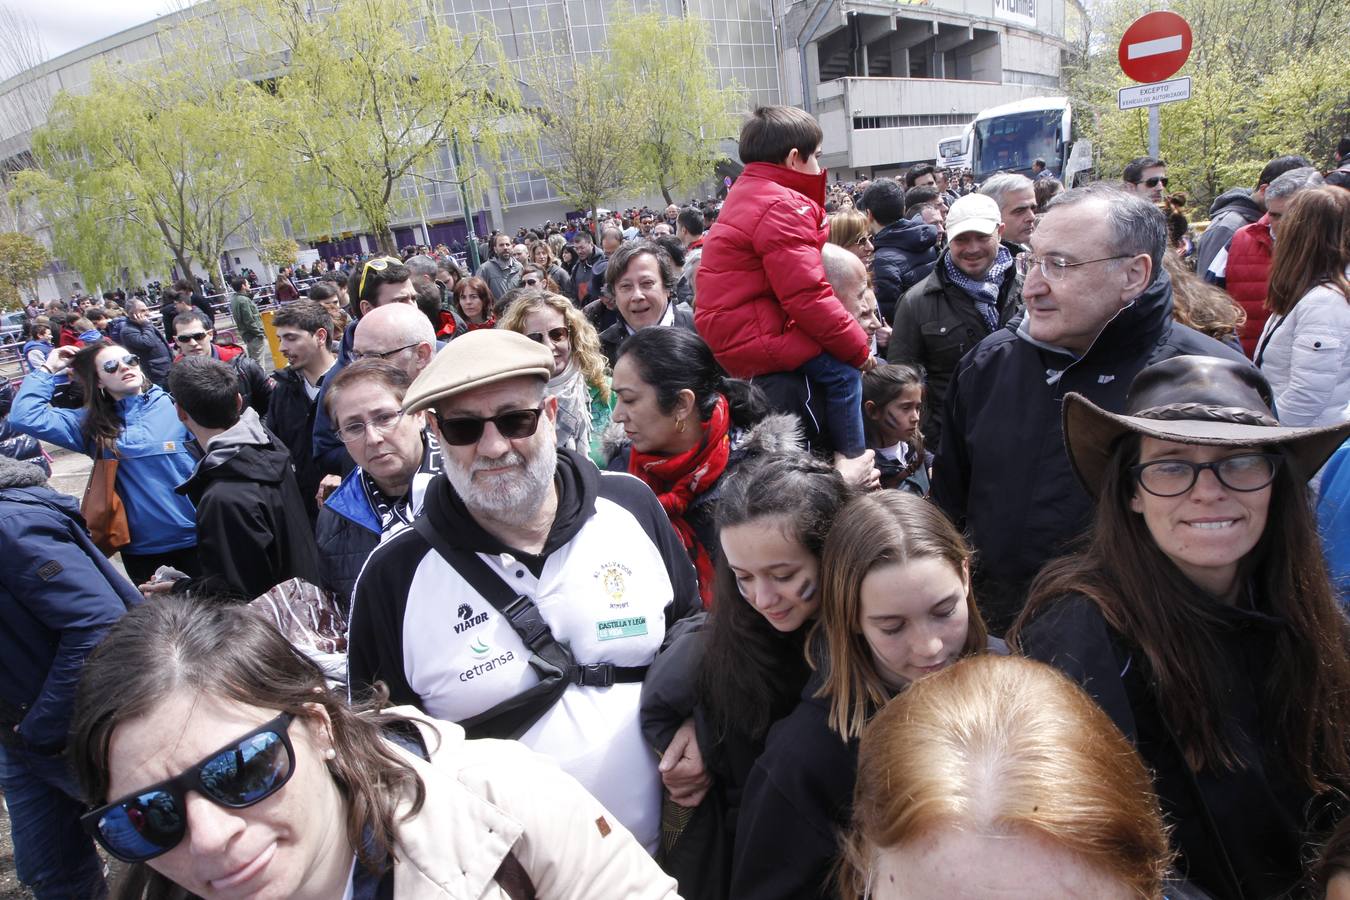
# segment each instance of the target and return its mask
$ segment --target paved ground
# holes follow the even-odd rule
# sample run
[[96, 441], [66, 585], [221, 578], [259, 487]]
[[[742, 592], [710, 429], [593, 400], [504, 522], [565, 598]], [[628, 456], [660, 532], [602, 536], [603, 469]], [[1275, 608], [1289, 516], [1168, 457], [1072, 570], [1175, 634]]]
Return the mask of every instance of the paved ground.
[[[92, 466], [92, 460], [87, 457], [49, 445], [44, 445], [53, 458], [52, 464], [53, 474], [48, 484], [55, 490], [72, 495], [77, 498], [81, 497]], [[6, 812], [0, 825], [0, 900], [31, 900], [32, 894], [20, 885], [14, 871], [12, 849], [8, 816]], [[120, 557], [115, 557], [114, 561], [120, 568]]]

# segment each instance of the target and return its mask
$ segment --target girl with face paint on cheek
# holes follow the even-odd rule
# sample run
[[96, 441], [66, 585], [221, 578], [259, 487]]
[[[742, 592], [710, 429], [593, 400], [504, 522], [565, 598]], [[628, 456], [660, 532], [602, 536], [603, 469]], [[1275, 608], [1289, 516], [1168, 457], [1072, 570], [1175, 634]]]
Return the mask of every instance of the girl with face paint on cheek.
[[927, 497], [933, 454], [925, 449], [923, 433], [920, 429], [925, 407], [925, 388], [923, 372], [919, 367], [906, 364], [887, 364], [878, 366], [863, 376], [863, 407], [865, 431], [869, 447], [875, 451], [875, 463], [881, 475], [881, 487], [901, 489]]
[[[662, 770], [667, 790], [676, 803], [700, 808], [667, 857], [683, 896], [730, 897], [733, 832], [722, 823], [734, 821], [744, 788], [771, 726], [792, 710], [802, 698], [810, 673], [804, 654], [806, 637], [820, 614], [820, 557], [836, 512], [852, 497], [852, 490], [834, 468], [811, 457], [770, 455], [749, 461], [725, 479], [718, 502], [719, 551], [709, 623], [702, 631], [678, 636], [644, 683], [642, 714], [645, 737], [664, 755]], [[685, 840], [699, 851], [683, 856], [679, 849]]]

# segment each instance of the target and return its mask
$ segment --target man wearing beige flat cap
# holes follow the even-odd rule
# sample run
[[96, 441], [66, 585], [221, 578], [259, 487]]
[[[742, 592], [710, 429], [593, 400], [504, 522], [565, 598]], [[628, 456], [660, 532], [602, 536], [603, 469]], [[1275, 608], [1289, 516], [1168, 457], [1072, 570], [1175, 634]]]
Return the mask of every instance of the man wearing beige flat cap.
[[641, 681], [676, 624], [701, 608], [693, 566], [656, 497], [642, 482], [625, 474], [602, 473], [584, 456], [556, 446], [556, 399], [544, 397], [553, 362], [548, 349], [516, 332], [494, 329], [471, 332], [437, 354], [404, 395], [404, 416], [424, 416], [443, 451], [445, 472], [428, 485], [422, 512], [411, 527], [389, 538], [372, 553], [356, 584], [349, 638], [350, 687], [354, 698], [365, 696], [377, 680], [387, 685], [392, 703], [413, 703], [431, 715], [463, 725], [470, 737], [513, 738], [554, 759], [597, 797], [648, 849], [655, 849], [660, 827], [661, 784], [656, 755], [644, 744], [639, 725]]

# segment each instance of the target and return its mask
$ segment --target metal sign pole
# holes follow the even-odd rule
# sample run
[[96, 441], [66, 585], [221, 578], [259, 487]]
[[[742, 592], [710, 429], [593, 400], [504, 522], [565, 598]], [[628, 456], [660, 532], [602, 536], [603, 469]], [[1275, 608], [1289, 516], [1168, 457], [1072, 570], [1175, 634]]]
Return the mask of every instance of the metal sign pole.
[[1148, 138], [1149, 156], [1155, 159], [1160, 158], [1160, 106], [1156, 105], [1149, 106]]

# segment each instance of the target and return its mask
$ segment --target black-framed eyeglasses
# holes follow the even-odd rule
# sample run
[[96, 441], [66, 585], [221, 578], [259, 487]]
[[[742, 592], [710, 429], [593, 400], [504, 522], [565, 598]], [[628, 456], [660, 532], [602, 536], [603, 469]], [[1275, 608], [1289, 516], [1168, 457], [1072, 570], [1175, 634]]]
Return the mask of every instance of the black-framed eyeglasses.
[[1025, 252], [1016, 255], [1015, 262], [1017, 272], [1024, 277], [1030, 274], [1033, 268], [1039, 268], [1043, 277], [1048, 281], [1055, 282], [1062, 280], [1067, 270], [1095, 263], [1131, 258], [1132, 254], [1123, 254], [1077, 262], [1067, 262], [1060, 258], [1044, 257]]
[[1283, 460], [1281, 455], [1274, 453], [1246, 453], [1207, 463], [1197, 463], [1185, 460], [1164, 459], [1133, 466], [1128, 470], [1136, 482], [1148, 493], [1161, 497], [1174, 497], [1186, 493], [1194, 487], [1202, 471], [1209, 470], [1225, 488], [1240, 492], [1252, 492], [1260, 490], [1272, 483]]
[[239, 810], [256, 804], [279, 790], [291, 777], [295, 768], [295, 753], [287, 732], [294, 715], [285, 712], [217, 751], [179, 775], [137, 791], [82, 815], [81, 824], [110, 854], [128, 863], [144, 862], [168, 852], [180, 843], [187, 831], [186, 793], [193, 790], [220, 806]]
[[511, 440], [530, 437], [536, 432], [543, 409], [542, 404], [538, 409], [509, 411], [490, 417], [447, 417], [435, 416], [444, 443], [454, 446], [465, 446], [476, 444], [482, 437], [487, 423], [491, 422], [502, 437]]
[[140, 366], [140, 358], [134, 354], [127, 354], [120, 357], [106, 360], [101, 364], [101, 368], [104, 373], [111, 374], [115, 373], [123, 366], [130, 368], [135, 368]]
[[395, 355], [405, 350], [418, 346], [421, 342], [419, 341], [386, 351], [381, 352], [373, 351], [362, 351], [360, 352], [353, 350], [351, 354], [353, 360], [358, 361], [364, 359], [377, 359], [386, 360]]
[[366, 437], [370, 429], [376, 430], [382, 434], [387, 433], [397, 427], [404, 415], [402, 410], [379, 413], [369, 420], [352, 422], [335, 430], [339, 438], [344, 443], [353, 443]]
[[541, 344], [548, 342], [556, 343], [560, 343], [570, 339], [570, 328], [563, 326], [550, 329], [546, 332], [535, 332], [527, 333], [525, 336], [531, 340]]
[[402, 261], [396, 258], [388, 256], [371, 258], [363, 264], [361, 276], [358, 285], [357, 299], [359, 299], [364, 293], [364, 286], [367, 275], [369, 271], [383, 271], [391, 264], [397, 264], [401, 265]]
[[175, 335], [175, 341], [179, 343], [192, 343], [207, 340], [209, 335], [206, 331], [187, 334], [179, 333]]

